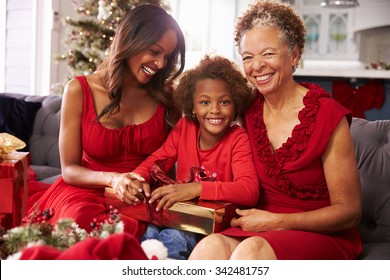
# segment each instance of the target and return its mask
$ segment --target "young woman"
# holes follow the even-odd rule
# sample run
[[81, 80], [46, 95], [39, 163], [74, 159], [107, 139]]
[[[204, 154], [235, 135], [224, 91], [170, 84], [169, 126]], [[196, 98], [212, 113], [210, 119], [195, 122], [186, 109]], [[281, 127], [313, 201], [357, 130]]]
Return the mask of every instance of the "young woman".
[[[184, 36], [176, 21], [163, 9], [155, 5], [145, 4], [132, 9], [123, 19], [112, 43], [109, 56], [96, 72], [88, 76], [76, 77], [67, 84], [63, 97], [60, 133], [60, 151], [62, 170], [62, 175], [44, 194], [37, 203], [38, 210], [52, 209], [54, 216], [49, 220], [53, 223], [62, 218], [73, 218], [80, 227], [91, 230], [90, 223], [95, 219], [101, 221], [107, 218], [104, 193], [105, 187], [112, 187], [120, 199], [128, 203], [133, 203], [137, 199], [128, 186], [134, 184], [132, 174], [128, 172], [136, 167], [162, 144], [171, 128], [180, 116], [173, 106], [171, 85], [174, 79], [180, 75], [184, 68], [185, 54]], [[144, 228], [140, 227], [135, 219], [123, 216], [125, 231], [140, 236]]]

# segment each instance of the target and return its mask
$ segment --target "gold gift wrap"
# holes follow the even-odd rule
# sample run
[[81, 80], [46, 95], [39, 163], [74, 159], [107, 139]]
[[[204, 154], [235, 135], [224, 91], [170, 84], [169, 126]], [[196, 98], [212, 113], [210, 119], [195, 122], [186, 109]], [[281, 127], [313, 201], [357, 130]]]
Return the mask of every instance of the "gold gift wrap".
[[219, 232], [230, 226], [230, 222], [235, 213], [235, 205], [231, 203], [212, 201], [208, 201], [196, 199], [190, 201], [178, 202], [168, 209], [157, 211], [155, 209], [156, 204], [141, 203], [137, 205], [130, 205], [120, 201], [115, 196], [112, 189], [106, 187], [106, 199], [107, 205], [111, 205], [119, 210], [120, 214], [128, 216], [136, 219], [142, 221], [160, 226], [174, 228], [206, 235]]
[[229, 203], [217, 202], [198, 200], [191, 200], [193, 201], [178, 202], [168, 209], [164, 210], [162, 222], [163, 226], [165, 226], [207, 235], [213, 233], [219, 232], [230, 226], [230, 221], [235, 212], [235, 208], [233, 204]]

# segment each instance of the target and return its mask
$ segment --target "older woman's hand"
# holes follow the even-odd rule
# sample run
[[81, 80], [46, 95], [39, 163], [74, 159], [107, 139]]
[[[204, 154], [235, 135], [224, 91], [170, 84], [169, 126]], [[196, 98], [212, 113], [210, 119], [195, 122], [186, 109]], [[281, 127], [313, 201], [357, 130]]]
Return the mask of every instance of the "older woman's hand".
[[247, 231], [257, 232], [273, 230], [280, 230], [278, 219], [279, 221], [279, 214], [273, 213], [266, 211], [253, 208], [245, 210], [236, 209], [236, 213], [241, 217], [237, 218], [233, 218], [231, 222], [231, 227], [240, 227], [242, 230]]

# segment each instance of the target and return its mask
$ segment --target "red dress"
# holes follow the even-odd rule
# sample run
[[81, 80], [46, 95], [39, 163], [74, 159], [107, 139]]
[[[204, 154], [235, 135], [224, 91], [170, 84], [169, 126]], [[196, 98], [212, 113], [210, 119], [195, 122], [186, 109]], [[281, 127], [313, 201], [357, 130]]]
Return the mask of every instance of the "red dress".
[[[164, 119], [164, 108], [159, 105], [153, 116], [147, 122], [137, 125], [129, 125], [125, 127], [117, 129], [107, 129], [96, 120], [96, 114], [92, 97], [92, 93], [85, 77], [77, 77], [82, 86], [83, 92], [83, 110], [81, 123], [83, 155], [82, 156], [82, 166], [86, 167], [92, 170], [99, 171], [130, 172], [137, 166], [161, 145], [166, 137], [166, 133]], [[98, 221], [107, 218], [104, 192], [104, 188], [85, 188], [69, 185], [60, 177], [43, 195], [38, 201], [38, 210], [54, 209], [54, 217], [49, 220], [53, 223], [59, 219], [64, 218], [73, 218], [80, 227], [87, 230], [91, 230], [90, 224], [95, 217]], [[125, 231], [140, 236], [144, 228], [133, 218], [121, 216], [125, 226]]]
[[212, 148], [204, 150], [199, 149], [198, 141], [200, 132], [199, 125], [183, 117], [178, 122], [171, 132], [162, 146], [133, 171], [140, 174], [150, 183], [150, 176], [149, 172], [156, 160], [166, 160], [166, 164], [163, 168], [166, 173], [177, 162], [176, 180], [182, 182], [188, 182], [189, 173], [193, 167], [202, 167], [207, 174], [214, 177], [216, 181], [200, 181], [202, 187], [200, 199], [225, 201], [245, 206], [253, 206], [257, 204], [259, 193], [259, 183], [250, 146], [248, 135], [245, 130], [237, 125], [231, 126], [220, 140]]
[[[333, 99], [320, 87], [312, 84], [303, 83], [309, 90], [303, 100], [305, 107], [300, 111], [298, 116], [300, 123], [293, 129], [292, 134], [280, 148], [272, 152], [263, 118], [263, 111], [264, 100], [261, 94], [248, 112], [245, 119], [246, 125], [254, 153], [255, 162], [261, 185], [261, 190], [258, 208], [277, 213], [294, 213], [318, 209], [330, 205], [329, 195], [321, 158], [326, 148], [333, 131], [344, 116], [349, 116], [350, 112]], [[356, 259], [361, 252], [361, 241], [357, 228], [334, 234], [322, 234], [311, 232], [289, 230], [260, 232], [245, 232], [238, 228], [231, 228], [222, 233], [232, 236], [260, 236], [266, 239], [273, 248], [278, 259]]]

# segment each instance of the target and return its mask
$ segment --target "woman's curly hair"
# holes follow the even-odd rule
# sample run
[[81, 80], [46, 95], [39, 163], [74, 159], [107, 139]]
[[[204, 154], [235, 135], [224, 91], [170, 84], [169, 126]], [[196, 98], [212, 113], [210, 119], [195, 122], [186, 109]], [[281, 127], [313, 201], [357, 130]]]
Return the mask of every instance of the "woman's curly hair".
[[236, 45], [239, 47], [242, 38], [247, 31], [256, 28], [275, 28], [280, 31], [281, 37], [280, 39], [288, 46], [291, 51], [298, 47], [299, 53], [299, 58], [302, 56], [304, 49], [306, 37], [306, 28], [303, 21], [300, 17], [290, 5], [276, 0], [266, 0], [262, 1], [259, 1], [249, 6], [248, 10], [237, 20], [234, 33]]
[[177, 86], [174, 91], [174, 99], [177, 105], [177, 107], [181, 109], [185, 117], [194, 120], [192, 116], [194, 106], [193, 101], [194, 96], [198, 82], [207, 79], [217, 79], [226, 82], [227, 86], [230, 90], [234, 102], [236, 114], [241, 117], [250, 106], [256, 95], [252, 87], [246, 79], [238, 66], [232, 61], [224, 57], [216, 55], [214, 56], [206, 55], [197, 66], [184, 72]]

